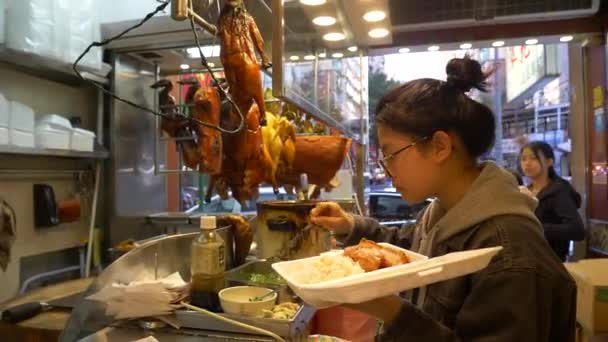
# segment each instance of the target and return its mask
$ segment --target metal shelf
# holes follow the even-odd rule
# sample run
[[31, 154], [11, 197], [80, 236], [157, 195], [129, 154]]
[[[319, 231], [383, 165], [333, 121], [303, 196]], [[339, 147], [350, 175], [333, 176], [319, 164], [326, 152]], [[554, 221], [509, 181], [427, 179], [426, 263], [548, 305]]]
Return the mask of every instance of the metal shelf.
[[[74, 73], [72, 69], [72, 65], [67, 63], [55, 60], [35, 54], [18, 51], [8, 48], [4, 45], [0, 44], [0, 62], [12, 65], [22, 72], [30, 74], [34, 76], [72, 86], [78, 86], [82, 84], [83, 80], [79, 79]], [[95, 74], [95, 70], [84, 67], [80, 67], [82, 76], [89, 80], [103, 84], [109, 84], [109, 78]]]
[[35, 156], [43, 156], [52, 157], [71, 158], [94, 159], [105, 159], [109, 158], [109, 152], [100, 146], [96, 145], [94, 152], [83, 152], [81, 151], [50, 149], [21, 147], [12, 145], [0, 145], [0, 154], [26, 155]]

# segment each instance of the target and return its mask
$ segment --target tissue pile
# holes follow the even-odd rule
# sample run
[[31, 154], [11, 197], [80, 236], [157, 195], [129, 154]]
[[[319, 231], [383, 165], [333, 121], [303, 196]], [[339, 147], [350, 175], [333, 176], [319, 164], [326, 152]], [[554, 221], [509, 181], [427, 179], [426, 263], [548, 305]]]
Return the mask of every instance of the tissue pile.
[[118, 320], [123, 319], [129, 319], [147, 317], [156, 317], [170, 314], [180, 306], [178, 303], [188, 297], [189, 293], [189, 284], [184, 281], [177, 272], [165, 278], [157, 280], [151, 280], [135, 281], [128, 284], [114, 284], [104, 287], [98, 292], [85, 298], [89, 300], [105, 303], [105, 314]]

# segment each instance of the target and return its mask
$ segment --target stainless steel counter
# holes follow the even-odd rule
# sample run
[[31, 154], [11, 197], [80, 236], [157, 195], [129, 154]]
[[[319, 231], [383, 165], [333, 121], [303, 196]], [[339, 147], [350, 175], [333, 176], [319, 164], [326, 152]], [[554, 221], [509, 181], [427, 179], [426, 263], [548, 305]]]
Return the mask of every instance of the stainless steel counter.
[[[121, 257], [102, 272], [92, 285], [85, 292], [84, 297], [97, 292], [104, 287], [116, 283], [128, 284], [132, 281], [165, 277], [175, 272], [179, 272], [183, 279], [190, 279], [190, 244], [197, 233], [168, 236], [148, 242], [134, 249]], [[75, 308], [59, 341], [73, 342], [86, 337], [85, 341], [130, 341], [146, 337], [149, 333], [138, 326], [126, 325], [114, 326], [114, 319], [106, 315], [104, 304], [86, 300]], [[232, 329], [225, 324], [220, 327], [218, 321], [211, 321], [204, 315], [197, 316], [184, 311], [176, 316], [179, 326], [194, 327], [198, 329], [180, 329], [164, 328], [155, 332], [161, 341], [189, 341], [194, 338], [205, 341], [268, 341], [262, 337], [254, 337], [242, 334], [242, 330]], [[241, 317], [229, 317], [250, 324], [281, 334], [289, 341], [304, 341], [308, 333], [309, 324], [315, 312], [313, 308], [307, 307], [290, 322], [270, 322], [266, 319], [259, 322]]]
[[78, 341], [81, 342], [131, 342], [151, 336], [162, 342], [192, 342], [221, 341], [262, 342], [273, 341], [273, 339], [258, 336], [237, 334], [225, 333], [219, 333], [190, 329], [179, 329], [181, 330], [163, 328], [163, 329], [151, 331], [142, 329], [138, 327], [128, 326], [122, 327], [108, 327], [101, 330]]

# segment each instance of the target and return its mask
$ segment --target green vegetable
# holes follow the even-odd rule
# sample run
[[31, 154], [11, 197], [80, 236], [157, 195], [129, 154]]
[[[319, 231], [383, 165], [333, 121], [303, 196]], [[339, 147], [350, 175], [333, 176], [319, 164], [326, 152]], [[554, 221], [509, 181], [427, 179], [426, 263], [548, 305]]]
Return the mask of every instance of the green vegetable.
[[282, 285], [287, 283], [277, 274], [275, 273], [256, 273], [254, 272], [249, 274], [249, 278], [248, 276], [249, 281], [261, 284], [275, 284]]

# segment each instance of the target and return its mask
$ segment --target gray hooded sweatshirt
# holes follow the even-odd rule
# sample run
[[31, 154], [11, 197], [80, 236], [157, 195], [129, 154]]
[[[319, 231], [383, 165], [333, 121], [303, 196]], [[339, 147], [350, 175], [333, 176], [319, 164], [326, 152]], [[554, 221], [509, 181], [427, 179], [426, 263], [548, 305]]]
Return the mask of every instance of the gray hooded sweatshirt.
[[544, 239], [541, 225], [534, 213], [536, 202], [533, 198], [520, 192], [513, 176], [492, 162], [482, 164], [482, 171], [463, 198], [447, 212], [438, 200], [433, 201], [423, 213], [415, 225], [394, 229], [382, 227], [374, 219], [355, 217], [355, 227], [346, 240], [346, 244], [356, 244], [363, 238], [392, 243], [431, 257], [436, 257], [455, 251], [503, 245], [503, 251], [493, 259], [487, 268], [475, 274], [435, 284], [413, 291], [404, 302], [401, 314], [391, 325], [381, 339], [388, 341], [400, 341], [404, 340], [429, 341], [485, 340], [500, 341], [569, 341], [573, 336], [575, 320], [575, 285]]

